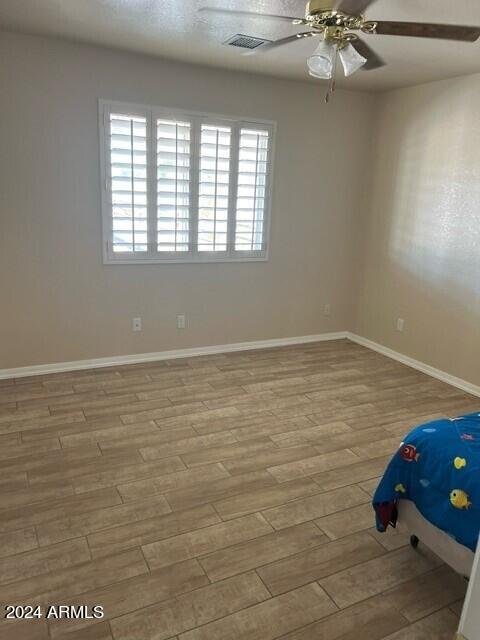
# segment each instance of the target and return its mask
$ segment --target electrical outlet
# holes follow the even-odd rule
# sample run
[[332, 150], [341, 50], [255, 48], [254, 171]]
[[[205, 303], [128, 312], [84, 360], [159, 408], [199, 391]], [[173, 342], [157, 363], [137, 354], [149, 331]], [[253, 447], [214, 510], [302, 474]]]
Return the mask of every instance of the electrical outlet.
[[328, 303], [324, 305], [324, 315], [326, 316], [330, 316], [331, 314], [331, 305]]
[[186, 316], [184, 315], [177, 315], [177, 329], [185, 329], [186, 327]]
[[397, 321], [397, 326], [396, 324], [397, 331], [402, 332], [404, 331], [404, 328], [405, 322], [403, 318], [398, 318]]
[[134, 332], [138, 332], [142, 331], [142, 319], [139, 317], [135, 318], [133, 318], [132, 323], [132, 329]]

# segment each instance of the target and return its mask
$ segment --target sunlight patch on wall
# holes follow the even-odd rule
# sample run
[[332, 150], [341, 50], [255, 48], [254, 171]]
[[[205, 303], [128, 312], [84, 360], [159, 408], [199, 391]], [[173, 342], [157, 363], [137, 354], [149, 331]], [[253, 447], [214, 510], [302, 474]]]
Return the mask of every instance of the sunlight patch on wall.
[[399, 146], [397, 152], [396, 182], [391, 203], [392, 215], [388, 251], [398, 265], [438, 289], [449, 289], [452, 285], [476, 294], [480, 291], [480, 121], [475, 103], [463, 95], [458, 97], [455, 112], [451, 108], [451, 103], [443, 101], [439, 107], [429, 103], [415, 114], [407, 113], [400, 135], [395, 139]]

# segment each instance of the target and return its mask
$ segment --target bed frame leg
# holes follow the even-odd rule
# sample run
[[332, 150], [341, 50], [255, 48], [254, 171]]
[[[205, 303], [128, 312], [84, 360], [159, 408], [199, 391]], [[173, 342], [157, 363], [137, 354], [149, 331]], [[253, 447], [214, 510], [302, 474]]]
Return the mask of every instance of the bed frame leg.
[[418, 546], [419, 542], [419, 538], [415, 535], [411, 535], [410, 539], [410, 543], [412, 547], [412, 548], [416, 549]]

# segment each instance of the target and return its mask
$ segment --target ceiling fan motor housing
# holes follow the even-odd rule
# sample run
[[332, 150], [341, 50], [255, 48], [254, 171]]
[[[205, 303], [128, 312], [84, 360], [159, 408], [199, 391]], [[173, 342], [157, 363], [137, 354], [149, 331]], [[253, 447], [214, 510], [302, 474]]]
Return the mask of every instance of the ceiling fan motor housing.
[[345, 13], [336, 9], [334, 5], [336, 4], [334, 0], [310, 0], [306, 7], [306, 19], [311, 27], [314, 29], [323, 31], [327, 30], [331, 36], [334, 29], [338, 34], [351, 30], [355, 30], [362, 29], [366, 23], [363, 15], [353, 15]]
[[311, 0], [307, 3], [306, 12], [307, 16], [312, 16], [323, 13], [327, 11], [331, 11], [334, 10], [334, 6], [335, 4], [334, 0]]

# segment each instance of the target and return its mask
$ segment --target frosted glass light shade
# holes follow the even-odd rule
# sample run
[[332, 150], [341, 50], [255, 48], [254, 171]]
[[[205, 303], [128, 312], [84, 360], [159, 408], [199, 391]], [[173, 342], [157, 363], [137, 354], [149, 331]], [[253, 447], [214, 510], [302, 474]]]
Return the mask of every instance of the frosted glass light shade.
[[367, 63], [367, 59], [360, 55], [356, 49], [350, 44], [345, 47], [339, 50], [339, 56], [342, 63], [344, 71], [346, 77], [348, 77], [360, 69], [364, 65]]
[[330, 79], [332, 76], [334, 59], [336, 54], [336, 49], [335, 45], [324, 40], [322, 40], [312, 55], [307, 59], [307, 63], [310, 75], [319, 78], [326, 79]]

